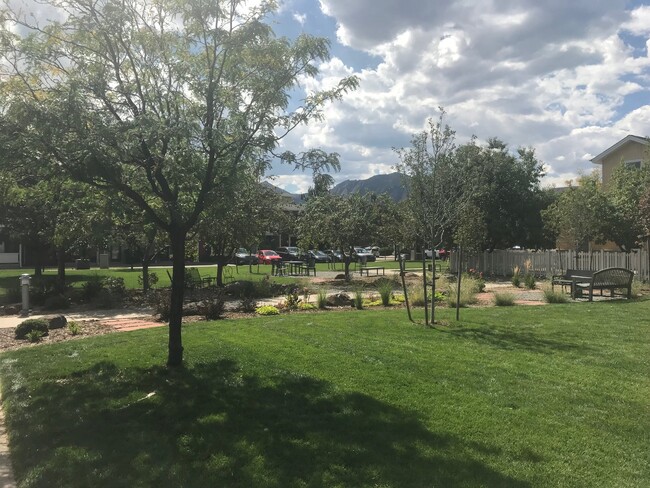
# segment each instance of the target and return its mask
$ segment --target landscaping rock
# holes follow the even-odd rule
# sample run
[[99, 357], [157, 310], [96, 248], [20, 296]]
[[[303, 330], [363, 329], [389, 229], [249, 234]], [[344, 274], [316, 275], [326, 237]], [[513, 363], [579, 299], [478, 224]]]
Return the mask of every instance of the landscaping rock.
[[336, 275], [334, 279], [338, 280], [339, 279], [343, 279], [344, 281], [345, 277], [345, 274], [339, 274], [337, 275]]
[[341, 293], [343, 292], [328, 296], [327, 301], [328, 306], [338, 307], [342, 306], [344, 307], [348, 306], [352, 306], [353, 300], [345, 293]]
[[47, 317], [48, 323], [48, 328], [49, 330], [58, 329], [65, 327], [67, 324], [67, 320], [65, 316], [63, 315], [54, 315], [56, 316]]
[[22, 306], [19, 304], [15, 304], [11, 305], [5, 305], [3, 308], [3, 313], [6, 315], [16, 315], [20, 313], [21, 311]]

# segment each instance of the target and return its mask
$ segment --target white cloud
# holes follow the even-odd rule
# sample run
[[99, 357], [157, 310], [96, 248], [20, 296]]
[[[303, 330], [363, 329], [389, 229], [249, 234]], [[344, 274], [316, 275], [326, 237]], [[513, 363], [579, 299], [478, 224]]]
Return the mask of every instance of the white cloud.
[[294, 20], [296, 20], [299, 24], [304, 25], [307, 19], [307, 15], [296, 12], [294, 12], [292, 16]]
[[312, 144], [341, 154], [343, 169], [352, 179], [391, 170], [397, 159], [390, 147], [408, 145], [411, 133], [422, 129], [427, 117], [437, 115], [437, 106], [444, 106], [460, 143], [475, 133], [481, 141], [496, 135], [512, 147], [533, 146], [548, 166], [548, 181], [558, 182], [594, 168], [584, 154], [597, 154], [629, 133], [645, 135], [649, 130], [650, 106], [642, 104], [626, 115], [620, 111], [633, 100], [648, 100], [650, 81], [650, 58], [626, 44], [625, 32], [644, 37], [650, 33], [650, 7], [644, 6], [626, 12], [624, 0], [565, 0], [503, 2], [392, 0], [320, 0], [322, 12], [336, 19], [338, 40], [346, 46], [381, 57], [374, 69], [355, 70], [336, 58], [322, 66], [322, 76], [308, 84], [310, 90], [333, 86], [337, 79], [356, 71], [361, 81], [360, 89], [329, 108], [323, 121], [300, 131], [290, 142], [302, 145]]

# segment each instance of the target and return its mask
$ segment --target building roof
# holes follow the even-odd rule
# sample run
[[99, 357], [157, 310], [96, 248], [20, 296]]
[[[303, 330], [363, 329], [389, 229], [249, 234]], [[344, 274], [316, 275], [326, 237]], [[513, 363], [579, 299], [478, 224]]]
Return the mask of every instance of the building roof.
[[642, 137], [633, 135], [629, 135], [619, 141], [612, 146], [596, 156], [590, 160], [596, 164], [602, 164], [603, 160], [609, 155], [621, 147], [631, 142], [635, 142], [646, 145], [650, 145], [650, 139]]

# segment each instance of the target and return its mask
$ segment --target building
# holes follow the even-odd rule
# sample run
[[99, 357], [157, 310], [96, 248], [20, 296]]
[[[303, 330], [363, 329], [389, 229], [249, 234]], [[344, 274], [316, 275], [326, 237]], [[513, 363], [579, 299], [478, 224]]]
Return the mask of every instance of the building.
[[632, 167], [639, 168], [650, 159], [650, 139], [632, 135], [628, 135], [592, 159], [592, 163], [601, 165], [602, 181], [604, 188], [608, 185], [616, 168], [621, 164]]

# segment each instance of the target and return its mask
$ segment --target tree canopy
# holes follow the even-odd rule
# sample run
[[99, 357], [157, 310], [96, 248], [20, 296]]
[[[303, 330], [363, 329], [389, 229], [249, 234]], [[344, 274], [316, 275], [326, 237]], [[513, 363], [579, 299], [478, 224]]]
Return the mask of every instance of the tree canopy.
[[[292, 40], [276, 37], [266, 19], [276, 4], [266, 1], [251, 9], [241, 0], [188, 1], [160, 0], [70, 0], [63, 4], [53, 0], [48, 3], [65, 20], [38, 26], [17, 12], [5, 11], [3, 17], [21, 28], [3, 32], [5, 66], [11, 67], [0, 89], [6, 103], [22, 102], [28, 106], [34, 123], [23, 126], [22, 137], [31, 137], [33, 147], [74, 178], [99, 188], [114, 190], [133, 201], [155, 224], [168, 233], [174, 258], [168, 365], [182, 364], [181, 321], [184, 275], [185, 239], [209, 203], [236, 181], [236, 173], [250, 171], [250, 166], [267, 165], [280, 140], [295, 127], [320, 116], [324, 103], [337, 99], [357, 85], [356, 77], [345, 78], [329, 90], [307, 94], [301, 102], [290, 100], [290, 94], [303, 78], [317, 76], [317, 62], [328, 59], [329, 41], [304, 34]], [[312, 163], [310, 151], [299, 156], [284, 152], [281, 158], [304, 168]]]

